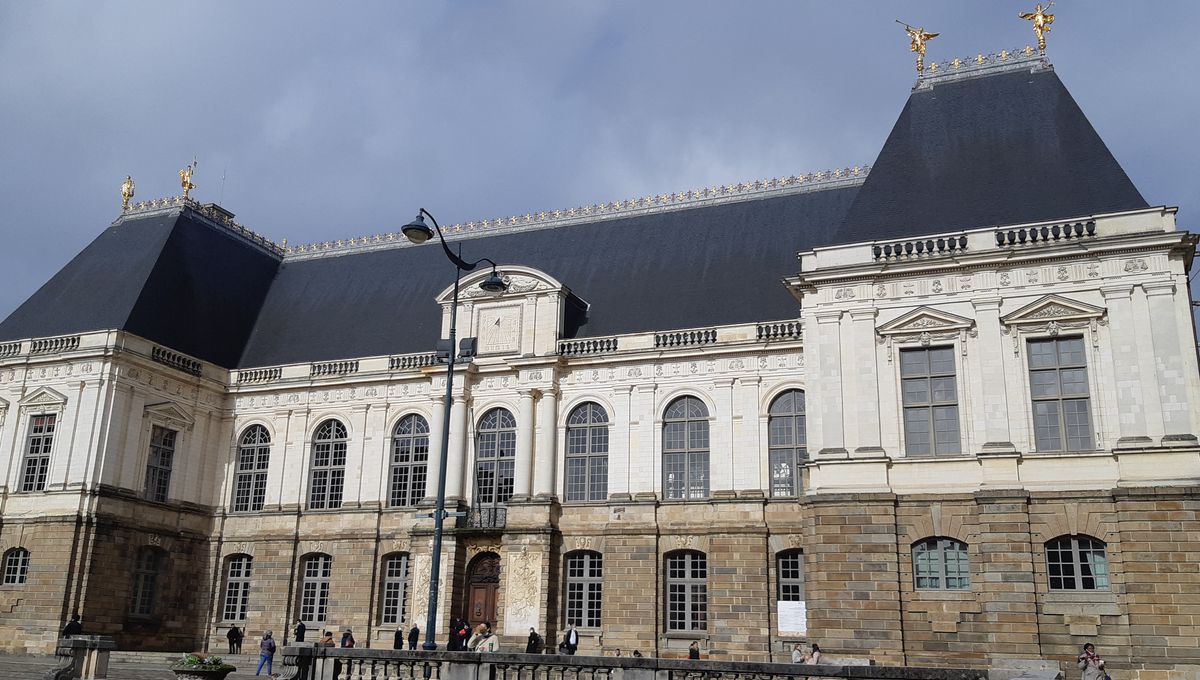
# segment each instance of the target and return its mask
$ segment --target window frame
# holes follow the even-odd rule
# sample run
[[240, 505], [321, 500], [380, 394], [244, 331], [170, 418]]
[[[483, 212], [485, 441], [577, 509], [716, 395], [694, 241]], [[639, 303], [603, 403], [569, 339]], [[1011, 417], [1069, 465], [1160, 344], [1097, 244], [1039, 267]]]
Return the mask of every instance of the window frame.
[[173, 463], [179, 438], [179, 431], [158, 423], [152, 423], [150, 427], [150, 437], [143, 490], [143, 498], [152, 502], [165, 503], [169, 501]]
[[[48, 481], [50, 464], [60, 416], [57, 411], [29, 414], [22, 458], [20, 492], [45, 492]], [[45, 420], [44, 424], [39, 424], [39, 420]]]
[[[707, 554], [696, 550], [679, 550], [666, 553], [663, 558], [664, 570], [664, 613], [663, 630], [668, 635], [692, 636], [707, 633], [708, 609], [708, 577]], [[673, 621], [678, 618], [684, 622], [684, 627], [677, 627]], [[676, 570], [682, 572], [683, 576], [672, 576]], [[683, 596], [677, 599], [673, 597], [677, 591]]]
[[269, 472], [271, 437], [269, 430], [261, 424], [253, 424], [246, 427], [239, 438], [231, 510], [238, 513], [261, 512], [265, 504], [266, 491]]
[[[953, 344], [908, 348], [901, 348], [898, 353], [899, 388], [901, 413], [901, 425], [904, 432], [905, 457], [932, 457], [955, 456], [963, 454], [963, 431], [961, 419], [960, 401], [961, 395], [958, 383], [958, 362], [956, 349]], [[953, 448], [942, 449], [938, 439], [938, 411], [951, 408], [954, 417], [948, 421], [954, 424]], [[910, 429], [910, 413], [925, 412], [920, 422], [928, 427], [928, 451], [913, 451], [914, 432]], [[911, 381], [923, 381], [925, 397], [924, 402], [910, 402], [908, 393], [904, 386]], [[935, 399], [935, 381], [949, 379], [954, 391], [953, 399]], [[950, 357], [951, 371], [934, 370], [933, 352], [946, 352]], [[924, 372], [906, 373], [906, 357], [914, 357], [922, 354], [924, 358]]]
[[[776, 585], [777, 601], [795, 601], [804, 602], [806, 597], [805, 573], [804, 550], [795, 548], [781, 551], [776, 554]], [[784, 576], [794, 568], [785, 564], [785, 560], [794, 560], [798, 560], [795, 568], [799, 576]], [[787, 588], [794, 588], [798, 590], [794, 592], [786, 591]]]
[[[1036, 452], [1072, 453], [1096, 451], [1097, 447], [1094, 415], [1092, 411], [1092, 378], [1089, 374], [1087, 358], [1087, 343], [1082, 335], [1027, 337], [1025, 343], [1026, 357], [1026, 370], [1031, 411], [1030, 431], [1032, 448]], [[1071, 443], [1065, 406], [1068, 402], [1073, 404], [1082, 403], [1082, 411], [1076, 411], [1076, 417], [1081, 414], [1086, 417], [1087, 446], [1075, 447]], [[1055, 421], [1057, 445], [1042, 446], [1042, 438], [1039, 434], [1039, 423], [1038, 404], [1056, 403]], [[1086, 392], [1065, 394], [1063, 387], [1063, 371], [1082, 371]], [[1054, 373], [1057, 393], [1053, 395], [1035, 395], [1035, 385], [1039, 384], [1035, 375]], [[1053, 366], [1034, 366], [1035, 345], [1053, 345], [1055, 362]], [[1069, 342], [1078, 342], [1080, 363], [1062, 364], [1061, 345]]]
[[[798, 388], [790, 388], [780, 392], [771, 400], [767, 410], [767, 436], [769, 479], [768, 494], [770, 498], [794, 498], [800, 496], [803, 490], [802, 466], [808, 461], [807, 443], [806, 400], [805, 390]], [[790, 426], [787, 431], [790, 441], [781, 445], [775, 443], [775, 423], [786, 421]], [[780, 464], [787, 464], [790, 468], [786, 489], [777, 481], [779, 476], [777, 469]], [[780, 409], [786, 396], [792, 398], [792, 408], [786, 411], [776, 410], [778, 404]], [[800, 405], [797, 409], [796, 402], [798, 397]]]
[[[704, 401], [693, 395], [682, 395], [670, 401], [663, 411], [661, 431], [662, 459], [662, 497], [664, 501], [684, 501], [707, 500], [711, 498], [711, 451], [710, 412]], [[676, 426], [682, 426], [682, 447], [668, 447], [669, 439]], [[680, 464], [681, 482], [673, 489], [670, 479], [675, 472], [669, 472], [668, 465], [675, 466]], [[692, 446], [693, 435], [703, 432], [704, 446]], [[682, 417], [671, 414], [678, 404], [683, 409]], [[699, 413], [693, 414], [690, 406], [693, 402], [699, 409]], [[693, 425], [701, 426], [693, 432]]]
[[158, 581], [162, 573], [165, 560], [165, 551], [152, 546], [142, 546], [137, 552], [131, 579], [130, 598], [127, 609], [129, 616], [136, 618], [150, 618], [154, 616], [158, 594]]
[[309, 484], [306, 507], [309, 510], [335, 510], [341, 508], [344, 500], [345, 481], [348, 453], [349, 432], [344, 423], [338, 418], [327, 418], [320, 423], [314, 433], [311, 446]]
[[[475, 457], [472, 504], [477, 508], [503, 508], [512, 496], [515, 484], [515, 466], [518, 423], [511, 410], [504, 407], [494, 407], [485, 412], [478, 422], [475, 440]], [[484, 481], [485, 474], [490, 476], [489, 481]], [[494, 417], [494, 424], [488, 421]]]
[[[589, 550], [576, 550], [567, 553], [563, 559], [563, 617], [564, 627], [572, 625], [582, 629], [601, 629], [603, 619], [603, 554]], [[573, 570], [577, 570], [577, 574], [573, 575]]]
[[224, 596], [222, 602], [222, 621], [246, 622], [249, 609], [249, 598], [252, 582], [254, 556], [242, 553], [230, 555], [226, 559]]
[[[397, 625], [409, 621], [408, 601], [412, 586], [412, 560], [410, 554], [405, 552], [394, 552], [383, 556], [380, 572], [381, 576], [380, 593], [380, 625]], [[402, 565], [399, 576], [393, 575], [392, 568], [392, 562], [400, 561]], [[389, 615], [389, 608], [395, 610]]]
[[4, 552], [3, 571], [3, 577], [0, 585], [7, 586], [22, 586], [27, 584], [31, 560], [31, 554], [29, 550], [21, 546], [16, 546]]
[[[1111, 572], [1109, 566], [1107, 542], [1086, 534], [1066, 534], [1055, 537], [1044, 544], [1045, 559], [1048, 591], [1059, 593], [1111, 592], [1112, 588]], [[1052, 553], [1061, 554], [1064, 550], [1069, 551], [1070, 562], [1052, 561]], [[1091, 554], [1099, 553], [1102, 559], [1101, 564], [1091, 563], [1083, 556], [1085, 552]], [[1069, 566], [1072, 572], [1069, 576], [1062, 573], [1062, 566]], [[1093, 586], [1089, 588], [1083, 585], [1085, 579], [1093, 579]], [[1062, 587], [1068, 577], [1073, 582], [1073, 587]], [[1090, 541], [1092, 545], [1085, 548], [1081, 547], [1081, 541]], [[1088, 577], [1083, 574], [1085, 565], [1091, 573]], [[1064, 548], [1055, 546], [1065, 541], [1068, 545]], [[1055, 579], [1061, 579], [1059, 587], [1055, 587]]]
[[[327, 624], [330, 599], [333, 557], [325, 553], [310, 553], [305, 555], [300, 566], [301, 571], [300, 578], [301, 586], [299, 590], [300, 603], [297, 609], [299, 619], [307, 625], [321, 626]], [[310, 608], [313, 615], [319, 614], [321, 618], [305, 617], [305, 608]], [[311, 605], [306, 602], [310, 600], [310, 588], [311, 592]]]
[[[932, 536], [914, 542], [911, 546], [913, 588], [918, 591], [945, 592], [969, 592], [971, 588], [971, 567], [969, 545], [963, 541], [945, 536]], [[929, 581], [937, 581], [932, 586]]]
[[[393, 508], [415, 507], [424, 497], [428, 474], [428, 464], [430, 452], [430, 428], [425, 417], [417, 413], [409, 413], [400, 418], [393, 429], [389, 444], [388, 507]], [[410, 429], [406, 432], [400, 432], [407, 424]], [[403, 482], [398, 480], [403, 472]], [[402, 454], [405, 459], [400, 461]]]
[[[573, 408], [568, 416], [565, 434], [563, 476], [564, 502], [601, 502], [608, 500], [608, 466], [611, 422], [606, 409], [596, 401], [586, 401]], [[582, 433], [582, 448], [573, 452], [572, 447], [581, 443], [571, 441]], [[581, 468], [581, 474], [576, 470], [577, 483], [572, 481], [573, 468]]]

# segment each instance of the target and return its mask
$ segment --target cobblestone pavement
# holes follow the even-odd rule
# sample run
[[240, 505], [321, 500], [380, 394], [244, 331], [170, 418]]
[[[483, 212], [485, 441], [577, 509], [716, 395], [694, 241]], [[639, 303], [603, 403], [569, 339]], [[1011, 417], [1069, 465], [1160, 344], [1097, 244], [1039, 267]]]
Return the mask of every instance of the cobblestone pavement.
[[[0, 680], [41, 680], [44, 674], [56, 665], [52, 656], [0, 655]], [[108, 676], [109, 680], [174, 680], [175, 675], [160, 664], [154, 663], [110, 663]], [[254, 677], [254, 666], [247, 668], [243, 665], [239, 665], [239, 670], [227, 676], [227, 680], [248, 680]], [[263, 676], [259, 676], [260, 680], [265, 677], [265, 668]], [[278, 664], [274, 670], [279, 673]]]

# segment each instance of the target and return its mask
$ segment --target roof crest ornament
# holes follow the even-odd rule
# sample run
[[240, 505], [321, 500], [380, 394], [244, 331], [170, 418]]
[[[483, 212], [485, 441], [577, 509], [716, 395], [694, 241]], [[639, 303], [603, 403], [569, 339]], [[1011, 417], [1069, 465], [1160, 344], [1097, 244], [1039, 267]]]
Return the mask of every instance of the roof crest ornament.
[[189, 191], [197, 187], [190, 181], [197, 165], [195, 157], [191, 164], [185, 167], [179, 171], [179, 175], [183, 192], [183, 199], [189, 199]]
[[122, 211], [125, 212], [129, 210], [129, 201], [133, 198], [135, 191], [135, 184], [131, 176], [127, 175], [121, 186], [122, 206]]
[[913, 91], [929, 89], [937, 84], [1012, 71], [1037, 71], [1051, 68], [1051, 64], [1044, 54], [1035, 51], [1033, 47], [1026, 45], [1023, 49], [1005, 50], [989, 54], [979, 53], [974, 56], [932, 63], [927, 70], [920, 74]]
[[[442, 229], [447, 240], [465, 239], [498, 234], [558, 227], [572, 224], [620, 218], [722, 203], [735, 202], [768, 195], [783, 195], [816, 191], [860, 184], [869, 173], [870, 166], [857, 166], [704, 188], [584, 206], [454, 224]], [[398, 231], [308, 244], [288, 245], [284, 250], [287, 259], [303, 259], [409, 246], [409, 242]]]
[[916, 62], [916, 70], [920, 75], [924, 69], [924, 58], [926, 51], [926, 43], [930, 40], [937, 37], [940, 33], [927, 33], [923, 27], [915, 27], [896, 19], [896, 23], [901, 24], [911, 40], [910, 51], [917, 53]]
[[1045, 54], [1046, 46], [1045, 34], [1051, 32], [1050, 25], [1055, 21], [1055, 15], [1047, 13], [1053, 6], [1054, 2], [1051, 0], [1044, 9], [1041, 3], [1037, 4], [1034, 11], [1021, 13], [1018, 16], [1023, 19], [1031, 21], [1034, 32], [1036, 36], [1039, 50], [1041, 54]]
[[207, 221], [230, 232], [246, 241], [278, 256], [284, 255], [284, 248], [264, 236], [253, 231], [234, 221], [232, 215], [213, 204], [201, 204], [188, 196], [177, 196], [152, 199], [131, 204], [123, 213], [122, 218], [135, 215], [143, 215], [187, 208]]

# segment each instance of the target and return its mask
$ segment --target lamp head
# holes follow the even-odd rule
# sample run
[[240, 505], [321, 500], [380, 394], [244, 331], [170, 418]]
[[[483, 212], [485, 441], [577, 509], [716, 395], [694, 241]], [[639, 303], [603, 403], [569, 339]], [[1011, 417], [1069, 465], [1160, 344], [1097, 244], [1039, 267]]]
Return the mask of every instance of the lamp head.
[[496, 294], [502, 293], [508, 288], [508, 284], [500, 277], [493, 267], [492, 273], [483, 281], [478, 285], [481, 289], [487, 292]]
[[422, 215], [418, 214], [414, 220], [403, 227], [402, 232], [409, 241], [415, 244], [421, 244], [433, 237], [433, 232], [426, 224]]

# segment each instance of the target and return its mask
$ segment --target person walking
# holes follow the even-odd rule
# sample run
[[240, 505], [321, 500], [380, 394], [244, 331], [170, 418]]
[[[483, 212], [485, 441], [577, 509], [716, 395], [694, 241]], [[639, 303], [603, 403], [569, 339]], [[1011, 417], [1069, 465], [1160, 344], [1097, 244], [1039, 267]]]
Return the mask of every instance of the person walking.
[[403, 650], [405, 647], [405, 636], [403, 624], [402, 624], [395, 630], [393, 642], [393, 650]]
[[579, 636], [574, 624], [570, 624], [564, 636], [565, 651], [567, 655], [574, 655], [578, 647], [579, 640]]
[[353, 648], [355, 645], [355, 640], [349, 627], [343, 634], [340, 643], [340, 647], [345, 648]]
[[532, 626], [529, 630], [529, 635], [525, 651], [526, 654], [539, 654], [542, 652], [543, 644], [541, 637]]
[[693, 641], [690, 645], [688, 649], [688, 660], [698, 660], [701, 658], [700, 654], [700, 650], [698, 645], [698, 641]]
[[80, 621], [80, 615], [77, 613], [73, 613], [70, 622], [62, 629], [61, 637], [68, 638], [77, 635], [82, 635], [83, 633], [82, 625]]
[[273, 675], [273, 657], [276, 651], [276, 644], [273, 638], [273, 631], [266, 630], [260, 642], [260, 660], [255, 675], [259, 675], [264, 665], [267, 667], [267, 675]]
[[236, 625], [233, 625], [229, 630], [226, 635], [228, 643], [228, 653], [231, 655], [237, 654], [241, 635], [240, 631]]
[[412, 652], [416, 650], [420, 635], [420, 630], [418, 626], [414, 624], [408, 633], [407, 639], [408, 641], [408, 650]]
[[1082, 671], [1082, 676], [1081, 680], [1105, 680], [1107, 676], [1105, 669], [1105, 662], [1095, 651], [1095, 647], [1091, 642], [1084, 645], [1082, 652], [1078, 657], [1078, 666]]
[[297, 620], [293, 629], [294, 639], [295, 643], [302, 643], [305, 641], [306, 627], [302, 620]]

